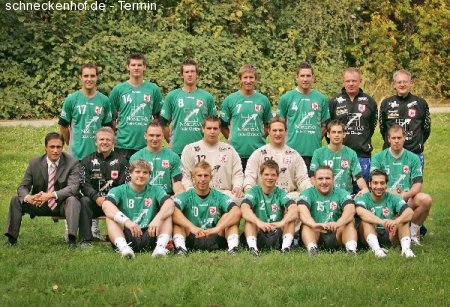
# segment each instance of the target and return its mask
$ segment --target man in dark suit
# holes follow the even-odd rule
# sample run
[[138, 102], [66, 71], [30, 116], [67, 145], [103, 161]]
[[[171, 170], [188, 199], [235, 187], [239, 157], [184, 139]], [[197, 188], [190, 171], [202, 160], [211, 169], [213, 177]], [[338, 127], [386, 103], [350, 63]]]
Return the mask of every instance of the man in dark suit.
[[20, 185], [17, 190], [18, 194], [11, 199], [5, 233], [8, 238], [6, 244], [12, 246], [16, 244], [20, 228], [23, 214], [28, 213], [32, 218], [35, 216], [65, 216], [68, 223], [69, 231], [69, 248], [74, 248], [76, 245], [76, 237], [78, 228], [80, 211], [80, 203], [78, 199], [79, 177], [79, 162], [67, 154], [62, 152], [63, 148], [64, 140], [63, 136], [55, 132], [51, 132], [45, 136], [45, 155], [33, 158], [30, 162]]

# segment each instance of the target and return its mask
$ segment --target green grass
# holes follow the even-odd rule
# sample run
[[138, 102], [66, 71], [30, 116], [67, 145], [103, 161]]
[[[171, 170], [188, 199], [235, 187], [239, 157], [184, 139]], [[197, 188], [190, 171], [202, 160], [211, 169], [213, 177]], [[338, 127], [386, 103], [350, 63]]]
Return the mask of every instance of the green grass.
[[[450, 150], [450, 114], [434, 114], [432, 135], [426, 146], [426, 161], [424, 190], [433, 196], [434, 206], [426, 224], [429, 230], [422, 247], [412, 247], [418, 258], [409, 260], [402, 258], [398, 247], [391, 248], [387, 259], [375, 259], [372, 253], [363, 250], [354, 258], [343, 253], [323, 254], [318, 257], [309, 257], [304, 250], [296, 249], [288, 255], [282, 255], [277, 252], [263, 253], [262, 257], [256, 258], [244, 252], [232, 258], [224, 252], [212, 253], [194, 253], [184, 258], [170, 257], [163, 259], [152, 259], [149, 254], [139, 254], [133, 262], [122, 259], [117, 253], [113, 253], [110, 244], [98, 243], [89, 251], [68, 251], [62, 239], [63, 223], [53, 223], [50, 218], [34, 218], [24, 217], [18, 246], [14, 248], [0, 247], [0, 306], [161, 306], [216, 306], [245, 305], [276, 306], [280, 305], [343, 306], [380, 305], [443, 306], [448, 305], [450, 263], [449, 258], [449, 234], [450, 210], [448, 205], [450, 164], [448, 158]], [[15, 193], [28, 161], [32, 156], [43, 153], [44, 134], [58, 127], [42, 128], [21, 127], [17, 128], [0, 128], [0, 221], [5, 223], [10, 197]], [[381, 143], [378, 131], [373, 146], [379, 150]]]

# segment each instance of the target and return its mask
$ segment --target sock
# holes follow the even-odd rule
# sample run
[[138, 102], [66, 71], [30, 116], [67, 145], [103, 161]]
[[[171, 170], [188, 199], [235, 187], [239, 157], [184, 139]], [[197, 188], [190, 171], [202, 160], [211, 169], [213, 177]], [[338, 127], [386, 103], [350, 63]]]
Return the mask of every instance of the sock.
[[283, 236], [282, 246], [281, 249], [289, 248], [292, 244], [293, 240], [293, 235], [289, 233], [285, 234]]
[[410, 249], [411, 242], [411, 238], [408, 236], [406, 236], [402, 238], [401, 237], [400, 242], [401, 245], [402, 251]]
[[310, 251], [313, 249], [317, 249], [317, 244], [315, 243], [308, 243], [307, 246], [307, 250]]
[[231, 250], [236, 247], [238, 247], [239, 242], [239, 238], [238, 234], [232, 234], [228, 236], [227, 241], [229, 250]]
[[185, 239], [182, 235], [178, 234], [176, 234], [173, 236], [174, 246], [177, 248], [184, 248], [182, 249], [187, 250], [185, 243]]
[[249, 248], [253, 248], [257, 250], [258, 250], [257, 245], [257, 240], [255, 236], [247, 236], [246, 239], [247, 243]]
[[379, 250], [380, 248], [379, 242], [377, 236], [373, 234], [368, 234], [366, 238], [366, 240], [369, 246], [372, 250], [373, 251]]
[[345, 243], [346, 250], [349, 251], [355, 251], [356, 253], [357, 246], [357, 242], [354, 240], [349, 240], [349, 241]]
[[156, 244], [158, 248], [159, 247], [166, 248], [167, 245], [170, 239], [170, 235], [168, 234], [163, 233], [158, 236]]
[[420, 228], [422, 226], [411, 222], [410, 228], [411, 236], [412, 237], [418, 237]]
[[128, 244], [125, 239], [124, 237], [119, 237], [115, 239], [114, 243], [116, 247], [120, 250], [121, 250], [125, 247], [129, 245]]

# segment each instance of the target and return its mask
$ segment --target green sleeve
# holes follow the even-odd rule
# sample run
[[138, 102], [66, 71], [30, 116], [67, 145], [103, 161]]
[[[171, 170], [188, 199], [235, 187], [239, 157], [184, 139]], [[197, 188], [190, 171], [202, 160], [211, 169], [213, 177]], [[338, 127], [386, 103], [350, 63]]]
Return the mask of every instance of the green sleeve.
[[114, 119], [118, 117], [118, 111], [120, 107], [120, 93], [117, 87], [117, 86], [113, 88], [110, 94], [110, 101], [112, 117]]
[[404, 210], [404, 206], [407, 206], [407, 204], [402, 198], [397, 195], [391, 194], [392, 195], [395, 202], [395, 204], [394, 211], [395, 209], [395, 214], [402, 214], [400, 213]]
[[353, 178], [355, 178], [355, 176], [363, 172], [362, 171], [359, 161], [355, 151], [351, 150], [350, 151], [350, 159], [351, 159], [350, 163], [352, 175]]
[[172, 108], [173, 102], [172, 104], [173, 98], [174, 93], [169, 93], [166, 97], [163, 103], [161, 111], [161, 115], [166, 121], [170, 122], [172, 119]]
[[229, 124], [230, 124], [231, 118], [231, 113], [229, 105], [230, 104], [230, 100], [229, 96], [227, 97], [226, 97], [221, 106], [221, 118], [222, 122]]
[[156, 190], [156, 199], [158, 200], [159, 206], [160, 207], [162, 206], [165, 200], [169, 197], [168, 195], [162, 187], [158, 186], [153, 186]]
[[109, 99], [105, 96], [105, 100], [103, 105], [104, 109], [104, 113], [105, 115], [103, 119], [103, 125], [110, 123], [112, 120], [111, 106], [110, 103]]
[[317, 148], [313, 153], [312, 159], [311, 160], [309, 173], [314, 174], [314, 171], [318, 168], [320, 167], [320, 157], [319, 157], [321, 153], [321, 148]]
[[310, 194], [310, 189], [312, 188], [307, 188], [309, 189], [305, 190], [300, 194], [299, 199], [297, 203], [300, 205], [300, 204], [304, 205], [309, 209], [311, 209], [311, 206], [312, 198]]
[[174, 202], [177, 207], [183, 212], [185, 211], [187, 200], [186, 202], [188, 192], [184, 192], [174, 197]]
[[263, 121], [264, 125], [268, 125], [269, 122], [272, 118], [272, 107], [270, 102], [268, 98], [266, 97], [265, 96], [266, 106], [266, 107], [264, 111], [264, 116]]
[[230, 209], [230, 204], [233, 203], [232, 199], [228, 196], [224, 194], [219, 192], [220, 193], [219, 202], [219, 206], [221, 210], [222, 213], [228, 213], [231, 208]]
[[172, 156], [173, 158], [171, 164], [171, 177], [173, 178], [178, 175], [182, 174], [181, 169], [181, 161], [178, 155], [174, 154]]
[[73, 96], [71, 95], [69, 96], [68, 96], [64, 102], [62, 107], [62, 111], [60, 117], [66, 121], [70, 124], [72, 120], [72, 112], [74, 99], [72, 99]]
[[161, 91], [159, 87], [155, 85], [155, 87], [153, 99], [153, 115], [156, 116], [160, 114], [162, 108], [163, 98]]
[[247, 191], [247, 192], [244, 196], [242, 203], [246, 202], [245, 203], [249, 204], [252, 209], [254, 209], [255, 205], [255, 202], [257, 202], [256, 195], [254, 195], [253, 189], [251, 189]]
[[416, 154], [412, 153], [411, 152], [412, 162], [410, 167], [411, 171], [411, 180], [413, 180], [418, 177], [422, 177], [423, 176], [422, 171], [422, 169], [419, 157]]
[[217, 116], [217, 110], [213, 96], [209, 94], [207, 100], [208, 98], [208, 115]]
[[286, 109], [287, 108], [287, 104], [288, 100], [285, 93], [285, 95], [281, 96], [281, 97], [278, 104], [278, 110], [277, 114], [279, 117], [286, 118], [288, 113]]
[[112, 202], [115, 206], [119, 208], [119, 210], [123, 210], [121, 209], [122, 191], [124, 189], [120, 188], [123, 186], [117, 186], [119, 187], [112, 188], [108, 193], [106, 197], [106, 200], [108, 200]]
[[326, 123], [330, 118], [329, 105], [326, 97], [324, 96], [322, 100], [322, 124]]
[[372, 171], [376, 169], [382, 169], [381, 158], [382, 158], [381, 155], [383, 151], [373, 156], [371, 160], [371, 164], [370, 171]]

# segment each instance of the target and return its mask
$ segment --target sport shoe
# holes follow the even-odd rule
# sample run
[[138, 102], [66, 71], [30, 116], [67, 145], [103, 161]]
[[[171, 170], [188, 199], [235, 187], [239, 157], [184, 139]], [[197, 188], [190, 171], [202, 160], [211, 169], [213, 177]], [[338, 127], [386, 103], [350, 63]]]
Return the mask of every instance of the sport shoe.
[[320, 255], [320, 252], [318, 248], [316, 247], [312, 247], [312, 248], [308, 250], [308, 254], [312, 256], [315, 256]]
[[419, 232], [421, 237], [423, 237], [427, 234], [427, 230], [428, 231], [426, 226], [424, 224], [420, 227], [420, 231]]
[[285, 254], [290, 252], [291, 248], [290, 250], [290, 247], [286, 247], [286, 248], [281, 249], [281, 253]]
[[175, 250], [175, 255], [180, 256], [186, 256], [188, 252], [187, 250], [181, 247], [175, 247], [174, 252]]
[[234, 256], [238, 253], [239, 249], [236, 245], [234, 248], [228, 250], [228, 254], [232, 256]]
[[102, 242], [107, 240], [106, 239], [105, 236], [102, 235], [99, 228], [99, 223], [98, 219], [93, 219], [92, 221], [91, 232], [92, 230], [92, 235], [95, 240], [102, 241]]
[[249, 250], [250, 253], [255, 256], [260, 256], [260, 251], [257, 249], [253, 247], [250, 247]]
[[125, 258], [129, 259], [133, 259], [135, 258], [135, 254], [131, 247], [127, 245], [122, 248], [123, 249], [118, 250], [118, 251], [124, 259]]
[[415, 255], [411, 249], [405, 249], [404, 251], [403, 249], [401, 255], [405, 257], [406, 258], [413, 258], [417, 257]]
[[386, 250], [381, 248], [379, 249], [374, 251], [375, 257], [379, 258], [383, 258], [387, 256], [386, 251]]
[[422, 244], [420, 242], [420, 238], [417, 236], [411, 236], [411, 244], [418, 245], [416, 246], [421, 246]]
[[65, 227], [64, 240], [66, 242], [70, 241], [69, 240], [68, 235], [69, 237], [68, 227], [67, 220], [64, 220]]
[[80, 248], [83, 250], [87, 250], [93, 247], [93, 246], [91, 241], [83, 241], [82, 243], [81, 241]]
[[161, 246], [156, 246], [152, 254], [152, 257], [167, 256], [169, 252], [169, 250]]

